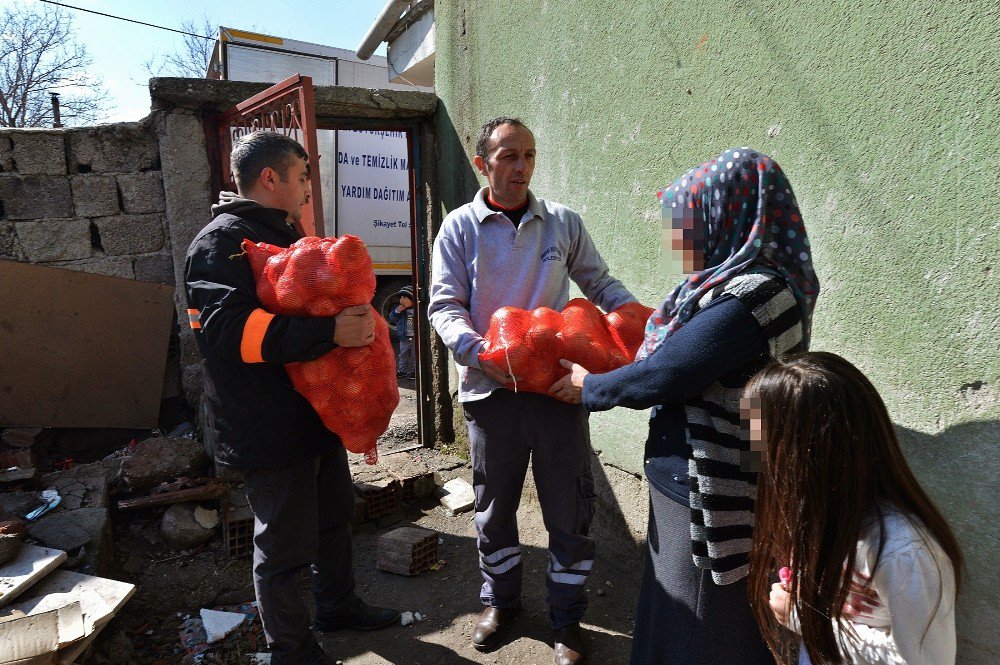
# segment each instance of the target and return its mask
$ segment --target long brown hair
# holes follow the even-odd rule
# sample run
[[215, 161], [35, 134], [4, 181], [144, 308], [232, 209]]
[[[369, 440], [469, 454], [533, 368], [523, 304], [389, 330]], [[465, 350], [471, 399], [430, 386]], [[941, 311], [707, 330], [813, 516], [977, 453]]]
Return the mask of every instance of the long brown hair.
[[[760, 410], [763, 443], [761, 473], [757, 486], [754, 533], [750, 556], [749, 590], [752, 607], [769, 648], [779, 662], [789, 663], [794, 654], [793, 637], [779, 628], [767, 599], [776, 567], [787, 566], [793, 571], [789, 590], [792, 606], [797, 608], [803, 642], [813, 663], [841, 663], [834, 621], [839, 626], [854, 574], [857, 541], [874, 513], [878, 517], [881, 543], [885, 542], [883, 509], [888, 503], [921, 523], [950, 559], [958, 586], [962, 562], [961, 550], [947, 523], [913, 475], [903, 455], [888, 412], [876, 389], [860, 370], [839, 356], [825, 351], [790, 355], [764, 368], [749, 381], [743, 396]], [[875, 562], [876, 568], [883, 549], [880, 543]]]

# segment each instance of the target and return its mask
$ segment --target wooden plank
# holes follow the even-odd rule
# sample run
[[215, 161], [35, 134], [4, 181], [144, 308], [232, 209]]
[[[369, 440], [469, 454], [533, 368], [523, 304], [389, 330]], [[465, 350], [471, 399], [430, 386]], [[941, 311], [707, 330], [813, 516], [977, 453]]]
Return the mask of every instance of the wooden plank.
[[74, 602], [79, 602], [83, 613], [83, 626], [86, 637], [109, 621], [135, 592], [135, 585], [125, 582], [92, 576], [65, 570], [56, 570], [32, 587], [30, 598], [11, 605], [9, 609], [23, 612], [28, 615], [54, 610]]
[[67, 555], [64, 551], [24, 544], [16, 556], [5, 564], [0, 567], [0, 607], [4, 606], [66, 560]]
[[4, 330], [4, 353], [0, 353], [0, 426], [45, 427], [98, 427], [143, 428], [156, 427], [166, 363], [168, 341], [174, 313], [173, 287], [36, 265], [0, 260], [0, 330]]

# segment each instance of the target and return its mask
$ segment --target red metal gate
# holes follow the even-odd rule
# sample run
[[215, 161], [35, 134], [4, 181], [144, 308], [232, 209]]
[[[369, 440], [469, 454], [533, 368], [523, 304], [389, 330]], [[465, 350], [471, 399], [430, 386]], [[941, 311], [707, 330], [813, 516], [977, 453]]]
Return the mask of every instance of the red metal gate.
[[216, 195], [224, 188], [236, 189], [230, 167], [230, 157], [233, 141], [251, 132], [259, 130], [278, 132], [291, 137], [302, 144], [309, 156], [312, 192], [310, 203], [303, 212], [301, 222], [296, 226], [300, 233], [309, 236], [324, 236], [324, 226], [313, 90], [312, 78], [296, 74], [219, 114], [206, 123], [209, 150], [216, 152], [209, 159], [220, 167], [213, 170], [213, 188]]

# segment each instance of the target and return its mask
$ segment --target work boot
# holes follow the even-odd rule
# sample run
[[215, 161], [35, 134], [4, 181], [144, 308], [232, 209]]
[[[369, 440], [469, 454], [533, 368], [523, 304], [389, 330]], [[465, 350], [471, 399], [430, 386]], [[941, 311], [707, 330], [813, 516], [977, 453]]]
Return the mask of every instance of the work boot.
[[331, 613], [317, 612], [313, 625], [315, 631], [326, 633], [346, 628], [361, 630], [376, 630], [385, 628], [400, 622], [400, 613], [396, 610], [371, 606], [359, 598], [345, 608]]
[[554, 640], [554, 652], [556, 665], [572, 665], [586, 662], [586, 648], [584, 635], [579, 623], [574, 623], [555, 631]]
[[508, 608], [486, 607], [479, 616], [472, 635], [472, 644], [477, 650], [484, 651], [492, 649], [498, 644], [503, 633], [509, 626], [520, 610], [520, 606]]

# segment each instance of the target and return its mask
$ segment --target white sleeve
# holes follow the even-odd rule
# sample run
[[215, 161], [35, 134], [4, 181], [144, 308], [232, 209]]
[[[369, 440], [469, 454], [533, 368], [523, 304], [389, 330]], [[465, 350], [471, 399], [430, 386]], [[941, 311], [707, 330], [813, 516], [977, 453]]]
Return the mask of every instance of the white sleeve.
[[939, 561], [924, 547], [918, 545], [906, 551], [883, 557], [875, 571], [872, 581], [872, 586], [890, 613], [892, 623], [888, 633], [866, 625], [853, 623], [852, 627], [860, 638], [860, 643], [844, 636], [842, 648], [849, 661], [899, 663], [910, 665], [946, 665], [956, 663], [956, 641], [954, 619], [954, 578], [950, 562], [942, 555]]

